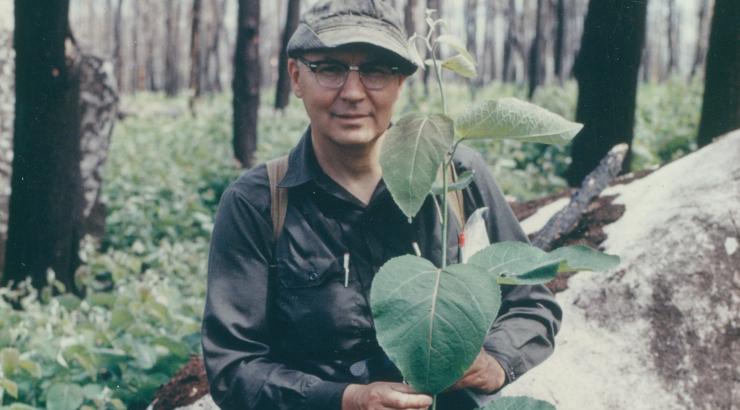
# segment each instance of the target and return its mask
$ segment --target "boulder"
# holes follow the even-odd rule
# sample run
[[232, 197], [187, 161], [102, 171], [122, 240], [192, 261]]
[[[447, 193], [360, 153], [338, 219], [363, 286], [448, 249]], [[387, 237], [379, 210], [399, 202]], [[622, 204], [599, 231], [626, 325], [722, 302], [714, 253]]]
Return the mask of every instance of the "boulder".
[[[579, 273], [569, 278], [568, 287], [556, 295], [564, 311], [563, 325], [552, 357], [503, 390], [505, 395], [528, 395], [553, 402], [559, 410], [604, 409], [732, 409], [740, 402], [740, 251], [740, 134], [739, 130], [700, 150], [665, 166], [641, 179], [607, 188], [601, 198], [614, 196], [613, 203], [625, 207], [620, 219], [603, 228], [607, 238], [601, 245], [606, 252], [619, 255], [622, 259], [620, 266], [606, 273]], [[522, 224], [531, 232], [536, 231], [548, 219], [544, 208]]]

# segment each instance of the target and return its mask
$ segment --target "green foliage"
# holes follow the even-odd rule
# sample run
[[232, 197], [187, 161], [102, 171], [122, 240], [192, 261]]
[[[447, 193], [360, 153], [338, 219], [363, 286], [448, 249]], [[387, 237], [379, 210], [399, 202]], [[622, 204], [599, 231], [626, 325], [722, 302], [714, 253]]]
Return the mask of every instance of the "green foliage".
[[411, 218], [418, 212], [429, 193], [436, 178], [441, 164], [453, 140], [454, 134], [452, 120], [445, 115], [439, 115], [409, 114], [401, 119], [388, 132], [382, 148], [380, 159], [384, 180], [395, 201], [406, 215]]
[[[455, 383], [473, 363], [501, 306], [500, 284], [513, 285], [543, 284], [553, 279], [561, 266], [565, 269], [572, 267], [606, 269], [613, 267], [620, 260], [584, 247], [563, 249], [549, 254], [526, 243], [506, 242], [492, 244], [473, 255], [469, 262], [447, 266], [447, 244], [442, 241], [441, 266], [437, 267], [430, 261], [419, 256], [401, 256], [386, 262], [372, 280], [371, 304], [378, 343], [414, 389], [435, 396], [432, 408], [436, 408], [436, 395]], [[547, 144], [565, 144], [582, 128], [581, 124], [573, 123], [547, 110], [514, 98], [482, 101], [451, 121], [447, 115], [447, 99], [442, 78], [443, 68], [467, 77], [475, 75], [475, 62], [453, 36], [440, 36], [459, 53], [456, 57], [467, 64], [439, 65], [436, 51], [441, 42], [433, 40], [436, 27], [445, 25], [443, 20], [432, 20], [428, 13], [427, 23], [431, 32], [423, 39], [430, 56], [442, 103], [442, 114], [421, 114], [412, 112], [402, 117], [386, 135], [380, 160], [385, 182], [395, 201], [410, 219], [414, 217], [427, 197], [432, 194], [434, 180], [440, 169], [450, 166], [458, 143], [468, 138], [510, 139]], [[448, 220], [448, 197], [442, 194], [441, 238], [447, 238]], [[448, 192], [448, 179], [443, 172], [441, 193]], [[410, 39], [412, 54], [416, 55], [417, 34]], [[411, 161], [401, 153], [410, 153]]]
[[405, 255], [390, 260], [384, 264], [374, 278], [371, 290], [371, 304], [378, 340], [384, 351], [399, 368], [407, 381], [418, 391], [434, 394], [441, 392], [461, 377], [479, 353], [486, 331], [495, 318], [501, 303], [499, 287], [484, 270], [470, 264], [458, 264], [439, 269], [429, 261], [417, 256]]

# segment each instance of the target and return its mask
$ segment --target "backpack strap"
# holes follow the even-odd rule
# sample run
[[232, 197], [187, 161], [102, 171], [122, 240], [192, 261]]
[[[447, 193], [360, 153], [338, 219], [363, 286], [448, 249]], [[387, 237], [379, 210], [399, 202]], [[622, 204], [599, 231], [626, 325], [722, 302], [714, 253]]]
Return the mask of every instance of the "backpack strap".
[[278, 183], [283, 179], [287, 171], [288, 165], [288, 155], [285, 155], [271, 160], [266, 163], [267, 172], [270, 189], [271, 201], [270, 203], [273, 226], [273, 236], [276, 241], [283, 227], [287, 210], [288, 196], [287, 188], [278, 187]]
[[[465, 222], [464, 215], [464, 199], [463, 192], [459, 190], [447, 192], [447, 197], [448, 205], [451, 209], [457, 221], [461, 231], [464, 227]], [[449, 183], [453, 183], [457, 181], [457, 175], [453, 163], [451, 162], [446, 172]]]

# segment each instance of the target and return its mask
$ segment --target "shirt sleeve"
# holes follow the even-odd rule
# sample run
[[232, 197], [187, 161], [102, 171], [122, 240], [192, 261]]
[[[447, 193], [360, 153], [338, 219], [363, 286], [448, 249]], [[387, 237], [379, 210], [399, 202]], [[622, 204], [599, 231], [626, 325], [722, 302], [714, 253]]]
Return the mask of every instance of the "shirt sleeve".
[[204, 360], [212, 396], [221, 409], [250, 409], [269, 410], [306, 409], [341, 410], [341, 396], [348, 383], [334, 383], [288, 367], [272, 356], [269, 317], [270, 285], [268, 279], [272, 248], [272, 226], [247, 200], [240, 192], [230, 189], [223, 194], [217, 214], [211, 242], [208, 264], [208, 286], [202, 326], [202, 343]]
[[[543, 285], [502, 285], [502, 304], [497, 318], [490, 329], [483, 348], [500, 362], [506, 374], [506, 384], [511, 383], [527, 371], [545, 360], [554, 351], [555, 337], [562, 321], [562, 312], [552, 293]], [[482, 158], [478, 153], [474, 153], [471, 166], [475, 171], [474, 181], [466, 192], [465, 205], [467, 214], [480, 207], [487, 206], [489, 210], [485, 216], [490, 242], [515, 241], [529, 242], [512, 211]]]

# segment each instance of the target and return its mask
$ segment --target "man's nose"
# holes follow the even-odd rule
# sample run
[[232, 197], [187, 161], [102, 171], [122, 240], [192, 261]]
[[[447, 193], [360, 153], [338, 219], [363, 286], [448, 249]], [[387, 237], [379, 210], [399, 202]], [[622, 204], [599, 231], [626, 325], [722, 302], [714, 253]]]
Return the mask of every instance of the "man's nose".
[[341, 90], [340, 97], [346, 100], [352, 101], [356, 101], [364, 99], [366, 95], [364, 86], [360, 78], [359, 72], [353, 70], [348, 73], [348, 76]]

